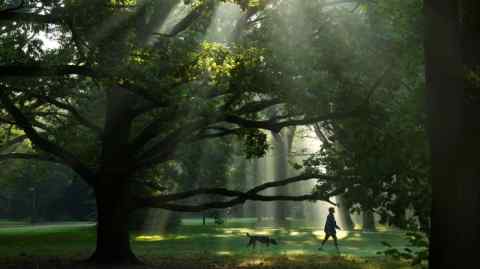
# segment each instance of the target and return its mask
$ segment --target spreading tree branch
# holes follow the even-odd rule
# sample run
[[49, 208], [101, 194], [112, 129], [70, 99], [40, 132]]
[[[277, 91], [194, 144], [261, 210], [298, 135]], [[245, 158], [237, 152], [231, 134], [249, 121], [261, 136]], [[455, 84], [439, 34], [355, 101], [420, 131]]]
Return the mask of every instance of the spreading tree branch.
[[32, 160], [45, 161], [50, 162], [63, 164], [64, 163], [60, 160], [51, 156], [47, 155], [34, 154], [22, 153], [10, 153], [6, 154], [1, 154], [0, 157], [0, 162], [2, 161], [14, 159]]
[[4, 15], [2, 14], [15, 11], [22, 9], [25, 5], [25, 2], [22, 0], [15, 6], [8, 7], [4, 9], [1, 9], [0, 11], [0, 15]]
[[10, 147], [17, 144], [21, 143], [28, 138], [26, 135], [20, 135], [22, 136], [15, 137], [15, 138], [0, 145], [0, 152], [2, 152], [9, 148]]
[[[147, 150], [142, 153], [137, 159], [139, 164], [138, 167], [144, 169], [152, 166], [158, 163], [166, 160], [170, 158], [175, 151], [179, 143], [188, 140], [187, 138], [191, 136], [196, 131], [209, 124], [209, 119], [202, 120], [185, 125], [175, 130], [168, 135], [160, 141], [152, 146]], [[142, 140], [145, 142], [150, 140]], [[143, 142], [141, 140], [137, 142]]]
[[63, 21], [59, 17], [49, 14], [40, 14], [23, 12], [21, 11], [25, 6], [25, 1], [22, 0], [18, 5], [10, 7], [0, 10], [0, 21], [15, 21], [19, 22], [40, 23], [60, 23]]
[[244, 128], [249, 128], [264, 129], [269, 130], [273, 132], [279, 132], [283, 128], [290, 126], [305, 125], [328, 120], [335, 120], [349, 118], [357, 115], [362, 112], [361, 107], [360, 107], [352, 111], [329, 113], [324, 115], [313, 117], [306, 117], [302, 119], [295, 119], [283, 121], [279, 122], [274, 120], [265, 120], [259, 121], [246, 119], [235, 115], [228, 115], [224, 118], [226, 122], [236, 124]]
[[197, 205], [187, 205], [171, 203], [160, 204], [154, 207], [173, 211], [188, 212], [199, 212], [214, 209], [222, 209], [227, 208], [241, 204], [245, 203], [247, 200], [258, 201], [292, 201], [323, 200], [333, 205], [337, 205], [330, 200], [317, 194], [308, 194], [310, 195], [290, 196], [274, 196], [252, 195], [247, 195], [240, 197], [235, 198], [228, 201], [218, 201], [205, 203]]
[[94, 182], [94, 173], [76, 157], [65, 149], [56, 144], [53, 143], [39, 135], [25, 115], [13, 104], [8, 95], [8, 89], [3, 86], [0, 90], [0, 101], [3, 105], [4, 109], [8, 112], [15, 121], [17, 126], [22, 129], [31, 141], [42, 150], [51, 154], [59, 158], [67, 165], [75, 171], [89, 184], [93, 186]]
[[54, 105], [59, 108], [69, 111], [74, 118], [81, 124], [86, 127], [94, 131], [97, 135], [101, 137], [103, 135], [103, 131], [102, 128], [96, 125], [92, 122], [83, 116], [81, 114], [74, 106], [66, 103], [61, 102], [55, 99], [45, 95], [35, 95], [35, 97], [43, 101]]
[[[208, 128], [202, 133], [201, 133], [191, 140], [193, 141], [197, 141], [210, 138], [218, 138], [236, 134], [239, 134], [242, 129], [240, 128], [232, 128], [234, 129], [215, 127], [216, 128], [211, 127], [213, 128]], [[208, 133], [209, 130], [214, 130], [217, 132], [214, 132]]]
[[251, 113], [255, 113], [266, 109], [273, 106], [281, 104], [285, 102], [280, 99], [276, 98], [272, 99], [259, 101], [250, 102], [240, 108], [236, 110], [235, 110], [234, 114], [239, 115]]
[[47, 76], [54, 76], [77, 75], [91, 76], [94, 77], [99, 75], [93, 71], [94, 70], [86, 66], [70, 65], [51, 65], [36, 63], [30, 64], [22, 64], [4, 65], [0, 65], [0, 77], [24, 77]]
[[[271, 188], [285, 186], [293, 183], [316, 179], [323, 179], [330, 180], [337, 179], [330, 176], [321, 174], [306, 174], [301, 175], [282, 180], [268, 182], [257, 186], [245, 192], [230, 190], [223, 188], [205, 188], [172, 194], [159, 195], [152, 197], [139, 199], [136, 207], [148, 207], [161, 208], [175, 211], [194, 212], [202, 211], [215, 208], [226, 208], [237, 205], [242, 204], [248, 200], [257, 201], [294, 201], [317, 200], [323, 200], [335, 205], [329, 198], [336, 194], [332, 193], [326, 194], [315, 193], [295, 196], [280, 195], [266, 196], [258, 193]], [[194, 197], [201, 195], [215, 195], [235, 198], [225, 201], [221, 201], [209, 202], [197, 205], [192, 205], [173, 203], [178, 201]]]
[[1, 11], [0, 14], [0, 21], [11, 21], [31, 23], [46, 24], [58, 24], [62, 23], [62, 21], [60, 17], [53, 15], [44, 15], [33, 13], [27, 13], [15, 11]]

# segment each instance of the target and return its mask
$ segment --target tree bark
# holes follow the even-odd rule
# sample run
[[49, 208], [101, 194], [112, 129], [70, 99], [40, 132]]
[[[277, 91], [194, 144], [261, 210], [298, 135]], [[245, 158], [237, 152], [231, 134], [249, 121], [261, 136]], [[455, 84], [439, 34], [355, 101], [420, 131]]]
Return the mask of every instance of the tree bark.
[[107, 103], [102, 152], [100, 161], [101, 165], [97, 173], [96, 183], [94, 187], [97, 207], [97, 239], [96, 250], [88, 261], [99, 264], [135, 264], [139, 262], [131, 250], [129, 234], [129, 224], [131, 195], [129, 185], [129, 179], [133, 174], [133, 163], [129, 147], [129, 140], [132, 121], [131, 106], [133, 96], [126, 90], [120, 87], [114, 87], [107, 91]]
[[[480, 171], [478, 163], [478, 152], [480, 152], [480, 124], [478, 120], [479, 111], [478, 86], [475, 93], [467, 87], [468, 83], [465, 76], [471, 67], [479, 65], [479, 46], [478, 1], [424, 0], [426, 20], [425, 50], [428, 121], [428, 130], [431, 154], [432, 206], [429, 267], [434, 268], [468, 268], [477, 263], [475, 251], [480, 242], [480, 184]], [[478, 23], [471, 24], [472, 19]]]
[[[276, 133], [272, 132], [274, 143], [274, 156], [275, 178], [278, 179], [282, 179], [287, 178], [287, 171], [288, 161], [287, 159], [288, 155], [286, 147], [286, 142], [284, 138], [282, 133]], [[275, 222], [279, 225], [285, 224], [287, 213], [288, 206], [286, 202], [278, 201], [280, 202], [276, 202], [275, 215]], [[287, 187], [282, 187], [277, 189], [277, 195], [288, 195], [288, 191]]]
[[[265, 158], [255, 159], [255, 176], [254, 180], [256, 186], [257, 185], [263, 184], [266, 176], [266, 170], [267, 168], [265, 162]], [[257, 223], [261, 223], [263, 219], [263, 218], [267, 216], [267, 208], [266, 203], [259, 202], [255, 202], [255, 212], [257, 220]]]
[[125, 199], [121, 199], [125, 191], [126, 187], [98, 187], [95, 192], [97, 209], [97, 233], [96, 250], [89, 260], [90, 261], [97, 264], [139, 264], [140, 262], [133, 253], [131, 249], [128, 223], [129, 215], [129, 211]]
[[336, 200], [338, 209], [339, 217], [340, 222], [344, 225], [341, 228], [344, 230], [350, 230], [350, 231], [354, 229], [354, 224], [350, 214], [350, 210], [346, 204], [345, 199], [340, 195], [336, 196]]
[[362, 230], [366, 232], [371, 232], [376, 231], [374, 214], [373, 213], [371, 210], [367, 210], [363, 211], [363, 225]]

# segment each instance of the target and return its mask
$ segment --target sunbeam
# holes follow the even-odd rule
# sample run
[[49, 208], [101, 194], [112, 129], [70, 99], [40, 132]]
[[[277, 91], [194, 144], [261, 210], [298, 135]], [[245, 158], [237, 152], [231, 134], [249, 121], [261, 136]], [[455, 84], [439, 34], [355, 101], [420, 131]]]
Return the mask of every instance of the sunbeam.
[[207, 29], [205, 40], [212, 42], [222, 43], [226, 44], [233, 41], [234, 36], [233, 36], [235, 28], [238, 22], [242, 15], [242, 12], [239, 6], [235, 4], [221, 2], [216, 6], [213, 17], [210, 25]]

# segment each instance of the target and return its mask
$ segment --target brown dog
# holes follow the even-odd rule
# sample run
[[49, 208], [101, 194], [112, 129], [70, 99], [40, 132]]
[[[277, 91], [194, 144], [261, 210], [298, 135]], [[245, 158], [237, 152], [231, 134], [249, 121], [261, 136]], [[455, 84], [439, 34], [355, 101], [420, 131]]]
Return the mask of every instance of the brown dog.
[[256, 242], [258, 242], [264, 244], [268, 247], [271, 245], [269, 244], [277, 245], [277, 241], [267, 236], [253, 235], [252, 236], [248, 233], [247, 232], [247, 237], [249, 237], [249, 241], [247, 247], [253, 246], [254, 249], [256, 246]]

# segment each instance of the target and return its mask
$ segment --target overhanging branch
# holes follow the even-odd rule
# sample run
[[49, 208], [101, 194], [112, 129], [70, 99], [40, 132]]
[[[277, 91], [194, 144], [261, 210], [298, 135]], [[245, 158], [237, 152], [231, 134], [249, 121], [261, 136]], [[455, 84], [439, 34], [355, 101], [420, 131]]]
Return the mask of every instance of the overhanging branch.
[[0, 146], [0, 152], [2, 152], [14, 145], [21, 143], [28, 138], [26, 135], [21, 135], [11, 140], [6, 142], [1, 145]]
[[[328, 202], [334, 204], [325, 194], [314, 193], [296, 196], [278, 195], [268, 196], [259, 194], [259, 192], [272, 188], [284, 186], [294, 183], [315, 179], [325, 179], [332, 180], [336, 178], [327, 175], [319, 174], [305, 174], [282, 180], [268, 182], [257, 186], [245, 192], [231, 190], [224, 188], [205, 188], [183, 192], [172, 194], [160, 195], [148, 198], [139, 199], [137, 207], [149, 207], [160, 208], [177, 211], [194, 212], [202, 211], [214, 208], [226, 208], [240, 204], [242, 204], [248, 200], [255, 201], [294, 201], [317, 200], [323, 200]], [[234, 197], [227, 201], [221, 201], [209, 202], [197, 205], [179, 204], [174, 202], [198, 196], [201, 195], [214, 195], [228, 197]]]
[[10, 21], [30, 23], [47, 24], [58, 24], [62, 23], [62, 21], [59, 16], [49, 15], [44, 15], [33, 13], [28, 13], [16, 11], [2, 11], [0, 14], [0, 21]]
[[42, 150], [51, 154], [62, 160], [62, 162], [78, 173], [88, 184], [93, 185], [94, 183], [94, 173], [75, 156], [63, 148], [58, 145], [53, 143], [39, 135], [28, 119], [23, 114], [13, 103], [8, 96], [8, 89], [3, 86], [0, 90], [0, 101], [3, 105], [4, 109], [8, 112], [15, 121], [17, 126], [24, 131], [24, 132], [32, 142]]
[[275, 132], [279, 132], [283, 128], [290, 126], [306, 125], [318, 122], [329, 120], [335, 120], [349, 118], [355, 116], [361, 112], [361, 107], [351, 111], [345, 112], [341, 112], [329, 113], [324, 115], [313, 117], [306, 117], [302, 119], [295, 119], [283, 121], [279, 122], [274, 120], [268, 120], [258, 121], [246, 119], [235, 115], [229, 115], [225, 117], [225, 121], [231, 123], [236, 124], [244, 128], [251, 128], [264, 129], [269, 130]]
[[102, 136], [103, 132], [102, 128], [96, 125], [92, 122], [83, 116], [81, 114], [74, 106], [66, 103], [61, 102], [52, 97], [46, 96], [35, 95], [35, 97], [43, 101], [51, 104], [59, 108], [69, 111], [74, 118], [81, 124], [86, 127], [94, 131], [98, 136]]
[[47, 76], [55, 76], [76, 75], [93, 76], [91, 77], [97, 76], [93, 69], [86, 66], [70, 65], [47, 65], [36, 63], [31, 64], [22, 64], [4, 65], [0, 65], [0, 77], [24, 77]]
[[51, 162], [56, 163], [62, 163], [62, 161], [51, 156], [45, 155], [36, 154], [20, 153], [11, 153], [7, 154], [1, 154], [0, 157], [0, 162], [2, 161], [14, 159], [32, 160], [43, 161]]

